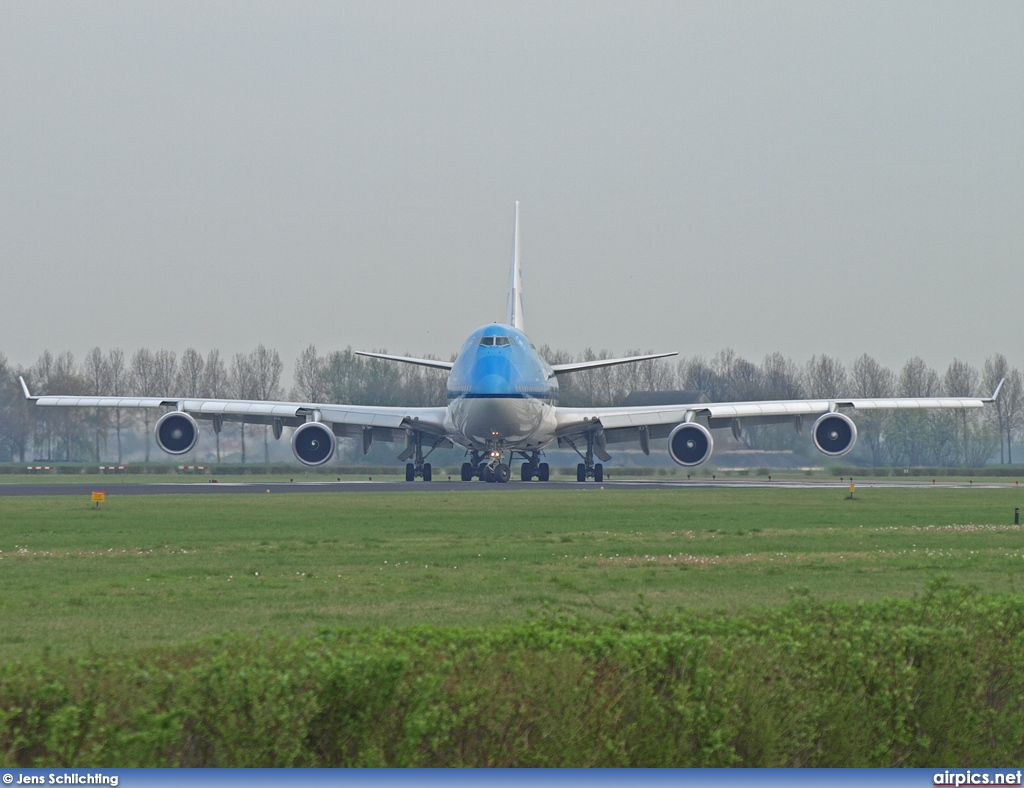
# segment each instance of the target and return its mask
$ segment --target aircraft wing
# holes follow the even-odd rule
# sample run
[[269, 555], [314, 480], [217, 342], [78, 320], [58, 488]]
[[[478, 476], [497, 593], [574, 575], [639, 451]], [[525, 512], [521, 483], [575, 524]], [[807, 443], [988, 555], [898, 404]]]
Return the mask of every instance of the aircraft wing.
[[292, 402], [170, 397], [131, 397], [52, 395], [32, 396], [23, 378], [21, 384], [26, 398], [41, 407], [74, 407], [135, 409], [150, 408], [168, 408], [185, 412], [197, 419], [229, 421], [294, 427], [313, 419], [331, 425], [336, 436], [360, 435], [365, 428], [372, 428], [374, 440], [405, 440], [405, 429], [412, 428], [437, 436], [446, 435], [443, 424], [446, 408], [365, 406]]
[[733, 426], [736, 421], [754, 424], [792, 423], [805, 417], [817, 417], [828, 412], [846, 410], [891, 410], [979, 408], [994, 401], [1000, 391], [998, 386], [992, 396], [983, 398], [937, 397], [921, 398], [823, 399], [737, 402], [627, 407], [556, 408], [557, 434], [560, 444], [591, 432], [598, 432], [604, 442], [637, 441], [642, 427], [646, 436], [641, 439], [666, 437], [676, 425], [685, 421], [699, 421], [712, 428]]

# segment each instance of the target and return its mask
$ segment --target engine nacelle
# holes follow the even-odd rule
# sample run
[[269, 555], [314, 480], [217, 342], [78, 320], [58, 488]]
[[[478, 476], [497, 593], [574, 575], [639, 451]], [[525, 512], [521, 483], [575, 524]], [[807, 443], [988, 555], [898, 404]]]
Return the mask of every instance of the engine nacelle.
[[189, 452], [196, 444], [198, 437], [198, 426], [195, 420], [186, 413], [178, 411], [168, 412], [158, 420], [155, 426], [155, 433], [156, 441], [160, 448], [171, 455], [180, 455]]
[[854, 447], [857, 437], [857, 431], [855, 423], [846, 415], [839, 413], [828, 413], [823, 415], [815, 422], [812, 433], [814, 443], [818, 450], [824, 454], [834, 457], [845, 455]]
[[668, 451], [673, 461], [680, 465], [689, 467], [698, 465], [704, 462], [711, 456], [713, 449], [713, 439], [709, 430], [699, 423], [693, 422], [680, 424], [673, 429], [668, 438]]
[[319, 466], [329, 461], [335, 452], [336, 444], [335, 436], [329, 427], [319, 422], [307, 422], [294, 430], [291, 441], [292, 450], [295, 456], [299, 461], [308, 466]]

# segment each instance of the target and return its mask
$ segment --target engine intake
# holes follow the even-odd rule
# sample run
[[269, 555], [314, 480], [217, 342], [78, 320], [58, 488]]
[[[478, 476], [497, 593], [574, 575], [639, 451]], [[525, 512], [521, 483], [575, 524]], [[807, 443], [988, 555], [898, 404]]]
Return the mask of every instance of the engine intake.
[[854, 447], [857, 437], [857, 431], [855, 423], [846, 415], [839, 413], [826, 413], [815, 422], [812, 433], [814, 443], [818, 450], [824, 454], [834, 457], [845, 455]]
[[691, 422], [681, 424], [674, 428], [668, 438], [668, 450], [671, 457], [677, 464], [688, 467], [698, 465], [704, 462], [711, 456], [713, 449], [713, 439], [709, 430], [699, 423]]
[[155, 425], [155, 435], [157, 443], [162, 450], [173, 455], [180, 455], [189, 452], [196, 444], [198, 437], [198, 426], [195, 420], [186, 413], [178, 411], [172, 411], [161, 417]]
[[308, 466], [319, 466], [329, 461], [335, 452], [336, 444], [335, 436], [330, 428], [319, 422], [307, 422], [294, 430], [291, 441], [292, 449], [295, 456], [299, 461]]

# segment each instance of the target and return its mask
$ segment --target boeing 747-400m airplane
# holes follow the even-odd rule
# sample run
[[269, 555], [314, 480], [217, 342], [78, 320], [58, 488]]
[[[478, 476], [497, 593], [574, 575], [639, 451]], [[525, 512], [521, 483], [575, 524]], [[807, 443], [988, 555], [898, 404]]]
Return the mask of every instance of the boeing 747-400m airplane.
[[878, 409], [977, 408], [996, 399], [999, 389], [989, 398], [917, 398], [797, 400], [632, 407], [559, 408], [559, 377], [576, 371], [675, 355], [670, 353], [551, 365], [541, 356], [524, 332], [520, 270], [519, 209], [517, 202], [507, 321], [478, 328], [469, 336], [454, 363], [374, 353], [360, 355], [448, 370], [447, 407], [382, 407], [335, 404], [162, 397], [32, 396], [23, 378], [21, 382], [26, 398], [43, 407], [171, 408], [155, 425], [156, 441], [168, 454], [183, 455], [195, 446], [198, 436], [197, 419], [210, 421], [218, 433], [224, 421], [271, 425], [277, 439], [285, 426], [293, 429], [291, 443], [294, 456], [306, 466], [321, 466], [334, 456], [337, 437], [361, 439], [364, 454], [375, 440], [404, 443], [399, 459], [406, 462], [406, 480], [431, 480], [430, 452], [438, 448], [464, 447], [467, 459], [462, 466], [462, 481], [509, 482], [515, 457], [522, 458], [521, 479], [548, 481], [549, 465], [541, 460], [546, 446], [573, 448], [580, 456], [577, 481], [603, 481], [603, 462], [609, 461], [608, 444], [633, 443], [649, 454], [653, 440], [667, 439], [667, 452], [677, 464], [689, 467], [706, 462], [713, 452], [712, 428], [730, 427], [738, 434], [742, 423], [760, 424], [786, 422], [801, 430], [805, 419], [815, 419], [809, 433], [817, 449], [832, 458], [847, 454], [855, 444], [858, 430], [846, 411]]

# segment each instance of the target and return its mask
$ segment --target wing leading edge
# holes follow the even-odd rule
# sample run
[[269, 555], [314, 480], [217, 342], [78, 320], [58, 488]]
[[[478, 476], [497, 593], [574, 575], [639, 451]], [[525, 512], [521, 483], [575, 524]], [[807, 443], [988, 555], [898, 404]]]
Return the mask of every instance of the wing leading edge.
[[375, 432], [375, 436], [384, 440], [399, 440], [407, 427], [443, 437], [445, 408], [364, 406], [290, 402], [192, 398], [31, 395], [24, 378], [19, 378], [25, 398], [42, 407], [79, 407], [136, 409], [153, 408], [168, 408], [184, 412], [196, 418], [294, 427], [311, 420], [331, 425], [336, 435], [358, 434], [365, 428], [399, 431], [394, 435]]

